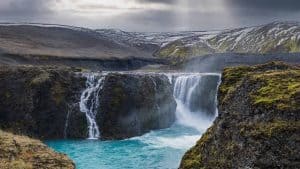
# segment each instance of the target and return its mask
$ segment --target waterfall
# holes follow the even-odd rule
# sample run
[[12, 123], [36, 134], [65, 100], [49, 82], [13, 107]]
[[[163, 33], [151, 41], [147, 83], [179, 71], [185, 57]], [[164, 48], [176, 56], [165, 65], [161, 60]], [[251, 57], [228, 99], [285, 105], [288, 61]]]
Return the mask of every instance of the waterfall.
[[200, 131], [205, 130], [212, 120], [216, 116], [217, 112], [217, 92], [218, 86], [220, 82], [220, 74], [208, 73], [187, 73], [183, 74], [172, 74], [166, 75], [173, 86], [173, 94], [177, 103], [176, 115], [178, 123], [187, 126], [194, 128]]
[[70, 112], [71, 112], [69, 109], [68, 110], [65, 123], [64, 130], [64, 137], [66, 140], [67, 136], [67, 131], [69, 123]]
[[177, 77], [175, 81], [174, 90], [174, 97], [179, 100], [185, 105], [188, 107], [190, 107], [191, 102], [191, 98], [192, 94], [196, 89], [197, 85], [198, 86], [202, 76], [191, 74], [193, 75], [186, 75]]
[[86, 83], [86, 89], [82, 92], [79, 105], [80, 105], [80, 111], [84, 113], [85, 113], [87, 119], [88, 125], [88, 131], [89, 135], [88, 139], [97, 139], [100, 137], [100, 133], [99, 128], [96, 122], [96, 116], [99, 109], [99, 93], [103, 87], [103, 82], [105, 78], [105, 76], [100, 76], [97, 74], [85, 74], [83, 75], [87, 78]]

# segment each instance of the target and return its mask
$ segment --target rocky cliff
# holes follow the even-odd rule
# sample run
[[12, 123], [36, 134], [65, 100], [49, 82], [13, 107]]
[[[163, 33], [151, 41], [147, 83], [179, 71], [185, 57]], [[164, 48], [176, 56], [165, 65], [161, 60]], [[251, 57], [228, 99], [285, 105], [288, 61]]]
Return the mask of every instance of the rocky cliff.
[[55, 152], [39, 141], [23, 136], [19, 136], [4, 132], [0, 130], [0, 168], [3, 169], [74, 169], [75, 167], [74, 163], [69, 159], [66, 155]]
[[[25, 66], [4, 66], [0, 68], [0, 128], [7, 131], [17, 134], [22, 134], [41, 139], [78, 138], [86, 138], [89, 136], [87, 115], [80, 109], [81, 96], [86, 87], [86, 83], [87, 77], [83, 76], [81, 70], [74, 68], [65, 67]], [[157, 74], [113, 73], [103, 73], [105, 79], [103, 82], [103, 88], [94, 94], [100, 99], [96, 99], [97, 103], [92, 103], [99, 105], [95, 111], [97, 124], [100, 127], [101, 139], [119, 139], [131, 137], [143, 134], [151, 130], [169, 127], [175, 120], [175, 115], [176, 103], [173, 96], [172, 90], [172, 86], [166, 76]], [[88, 109], [92, 106], [91, 101], [92, 98], [88, 98], [86, 105]]]
[[243, 67], [229, 68], [225, 69], [222, 79], [222, 83], [219, 90], [219, 115], [211, 128], [210, 127], [193, 148], [188, 151], [184, 156], [181, 163], [180, 168], [186, 169], [238, 168], [300, 168], [300, 163], [299, 134], [300, 128], [299, 116], [300, 108], [300, 67], [294, 67], [281, 63], [272, 62], [268, 64], [249, 67]]
[[[14, 67], [2, 66], [0, 69], [0, 128], [18, 134], [23, 134], [34, 137], [43, 138], [63, 138], [66, 119], [68, 111], [74, 107], [73, 103], [79, 102], [80, 95], [81, 91], [84, 86], [85, 79], [76, 76], [74, 72], [79, 71], [75, 69], [63, 67], [43, 67], [21, 66]], [[82, 133], [86, 133], [86, 120], [84, 114], [80, 112], [78, 108], [73, 109], [78, 111], [72, 113], [72, 119], [74, 126], [68, 126], [71, 128], [77, 128], [70, 134], [74, 137], [82, 135]]]
[[100, 98], [100, 111], [98, 114], [97, 120], [101, 130], [101, 139], [121, 139], [144, 134], [145, 133], [151, 130], [165, 128], [171, 126], [175, 120], [176, 103], [173, 96], [172, 86], [166, 76], [158, 74], [129, 74], [111, 73], [106, 76]]

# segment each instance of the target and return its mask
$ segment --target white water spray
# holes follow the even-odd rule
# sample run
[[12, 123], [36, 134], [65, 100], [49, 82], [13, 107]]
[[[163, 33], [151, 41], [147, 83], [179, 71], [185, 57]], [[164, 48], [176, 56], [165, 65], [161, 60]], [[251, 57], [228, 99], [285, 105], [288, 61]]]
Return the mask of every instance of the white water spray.
[[100, 133], [99, 128], [96, 122], [96, 116], [99, 109], [99, 93], [103, 87], [103, 82], [105, 78], [105, 76], [97, 76], [97, 74], [84, 74], [84, 75], [87, 79], [86, 84], [86, 88], [82, 93], [80, 100], [80, 111], [84, 113], [85, 113], [87, 119], [88, 125], [88, 129], [89, 135], [88, 139], [97, 139], [100, 137]]
[[[196, 92], [198, 87], [201, 83], [202, 78], [205, 76], [218, 76], [220, 80], [220, 75], [218, 74], [208, 74], [192, 73], [190, 74], [179, 74], [172, 76], [167, 76], [170, 77], [175, 77], [175, 79], [171, 79], [174, 83], [174, 89], [173, 94], [177, 103], [177, 108], [176, 112], [177, 122], [182, 125], [194, 128], [201, 132], [205, 131], [212, 121], [209, 117], [205, 116], [203, 112], [195, 112], [191, 111], [192, 95]], [[217, 101], [217, 94], [215, 94], [215, 102]], [[217, 107], [215, 111], [214, 114], [217, 114]], [[217, 106], [217, 103], [214, 105]]]

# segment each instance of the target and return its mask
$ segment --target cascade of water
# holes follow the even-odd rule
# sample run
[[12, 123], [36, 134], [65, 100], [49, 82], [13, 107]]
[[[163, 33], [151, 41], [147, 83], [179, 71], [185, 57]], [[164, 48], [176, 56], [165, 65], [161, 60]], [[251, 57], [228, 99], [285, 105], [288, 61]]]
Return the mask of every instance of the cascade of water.
[[103, 82], [105, 78], [105, 76], [100, 76], [100, 77], [96, 74], [85, 74], [83, 75], [87, 78], [86, 85], [86, 89], [82, 92], [79, 105], [80, 105], [80, 111], [84, 113], [85, 113], [87, 119], [88, 125], [89, 139], [97, 139], [100, 137], [100, 133], [99, 128], [96, 122], [96, 116], [99, 109], [99, 93], [103, 87]]
[[[177, 103], [177, 108], [176, 112], [177, 120], [180, 124], [191, 127], [196, 128], [196, 129], [201, 131], [207, 128], [211, 122], [208, 117], [204, 115], [206, 113], [200, 112], [193, 112], [191, 109], [192, 105], [191, 105], [194, 100], [195, 102], [195, 98], [200, 100], [199, 101], [204, 97], [199, 95], [203, 94], [202, 93], [198, 91], [201, 84], [202, 79], [206, 76], [216, 76], [220, 77], [220, 75], [218, 74], [208, 74], [193, 73], [189, 74], [177, 74], [172, 76], [168, 75], [166, 76], [170, 77], [168, 78], [173, 77], [173, 79], [171, 79], [173, 83], [172, 83], [174, 87], [173, 94]], [[217, 93], [215, 93], [215, 100], [213, 101], [215, 106], [217, 105], [216, 100], [217, 102]], [[210, 89], [208, 85], [206, 90], [217, 90], [215, 88], [211, 89]], [[217, 108], [215, 108], [215, 110], [214, 114], [218, 113], [217, 112]], [[196, 94], [196, 98], [192, 96]], [[218, 82], [216, 81], [216, 83], [220, 83]], [[197, 110], [200, 111], [202, 110]]]
[[174, 90], [174, 97], [179, 100], [185, 105], [188, 107], [190, 106], [191, 98], [192, 94], [195, 90], [197, 86], [198, 85], [199, 85], [201, 78], [201, 76], [197, 74], [196, 75], [192, 74], [193, 75], [186, 75], [177, 77], [175, 81]]
[[66, 139], [67, 138], [67, 134], [68, 124], [70, 115], [70, 111], [68, 108], [67, 117], [66, 115], [66, 120], [64, 130], [64, 138]]

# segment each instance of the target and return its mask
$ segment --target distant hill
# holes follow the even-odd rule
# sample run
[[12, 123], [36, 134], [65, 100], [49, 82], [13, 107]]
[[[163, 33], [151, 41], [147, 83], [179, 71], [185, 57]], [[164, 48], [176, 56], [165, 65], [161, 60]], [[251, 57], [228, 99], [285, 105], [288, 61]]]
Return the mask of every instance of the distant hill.
[[183, 38], [170, 43], [159, 50], [155, 55], [162, 58], [166, 58], [171, 60], [175, 63], [181, 62], [191, 57], [196, 56], [201, 56], [209, 54], [218, 53], [249, 53], [253, 54], [284, 53], [291, 53], [300, 52], [300, 24], [296, 22], [275, 22], [260, 26], [241, 28], [221, 31], [219, 32], [210, 32], [204, 33], [200, 35]]
[[123, 58], [131, 56], [140, 57], [147, 57], [152, 56], [152, 53], [130, 46], [116, 42], [113, 39], [93, 30], [84, 28], [75, 27], [58, 25], [42, 24], [0, 24], [0, 49], [3, 53], [27, 55], [53, 56], [62, 57], [96, 58], [108, 58], [112, 57], [119, 58]]
[[[296, 22], [274, 22], [269, 24], [259, 26], [234, 29], [229, 29], [221, 31], [194, 31], [172, 32], [128, 32], [116, 29], [91, 29], [61, 25], [45, 24], [28, 24], [4, 23], [0, 24], [0, 63], [29, 63], [32, 61], [37, 64], [53, 62], [52, 64], [72, 62], [71, 65], [86, 65], [98, 68], [99, 64], [103, 67], [126, 65], [129, 61], [132, 67], [136, 67], [135, 64], [138, 63], [138, 67], [153, 64], [165, 64], [170, 63], [175, 64], [182, 63], [192, 58], [206, 55], [230, 53], [247, 54], [255, 55], [260, 54], [295, 53], [300, 52], [300, 24]], [[121, 60], [121, 63], [114, 64], [117, 60]], [[102, 62], [95, 65], [94, 62]]]
[[116, 29], [98, 29], [97, 32], [121, 44], [127, 45], [154, 53], [155, 52], [166, 45], [170, 43], [179, 39], [180, 39], [193, 36], [201, 35], [206, 32], [204, 31], [193, 31], [171, 32], [128, 32]]

